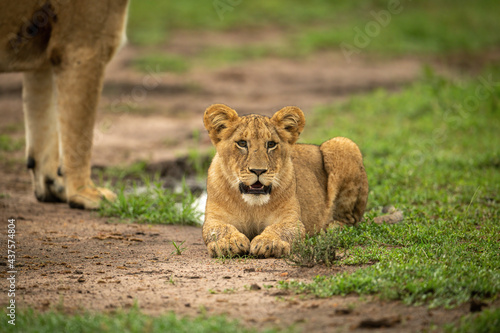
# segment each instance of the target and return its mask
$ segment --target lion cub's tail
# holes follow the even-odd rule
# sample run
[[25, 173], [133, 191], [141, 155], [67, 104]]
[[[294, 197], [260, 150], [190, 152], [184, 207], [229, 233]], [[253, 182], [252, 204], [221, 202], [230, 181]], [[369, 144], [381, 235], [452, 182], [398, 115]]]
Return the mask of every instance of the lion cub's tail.
[[399, 222], [403, 221], [404, 217], [403, 212], [399, 210], [398, 210], [393, 206], [385, 206], [382, 211], [385, 215], [379, 216], [373, 219], [373, 223], [380, 224], [384, 223], [391, 224], [399, 223]]

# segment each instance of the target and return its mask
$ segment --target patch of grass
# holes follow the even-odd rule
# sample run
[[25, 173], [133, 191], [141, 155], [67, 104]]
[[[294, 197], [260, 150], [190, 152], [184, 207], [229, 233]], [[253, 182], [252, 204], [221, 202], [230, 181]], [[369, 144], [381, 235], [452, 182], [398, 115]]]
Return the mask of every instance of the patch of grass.
[[122, 187], [115, 202], [104, 202], [99, 211], [100, 216], [116, 217], [121, 220], [130, 221], [137, 223], [170, 224], [176, 224], [199, 225], [200, 213], [196, 211], [194, 205], [196, 198], [183, 181], [182, 192], [176, 193], [163, 188], [161, 182], [155, 181], [152, 183], [146, 179], [145, 186], [139, 188], [136, 184], [131, 191], [127, 191]]
[[182, 251], [183, 253], [186, 249], [187, 248], [181, 246], [186, 242], [184, 241], [180, 242], [180, 244], [178, 244], [174, 241], [172, 241], [172, 245], [175, 247], [175, 251], [171, 252], [173, 253], [171, 254], [182, 255]]
[[22, 122], [15, 123], [11, 123], [2, 127], [2, 132], [7, 133], [16, 133], [20, 132], [24, 130], [24, 122], [20, 121]]
[[280, 56], [284, 57], [292, 55], [296, 53], [292, 52], [288, 54], [290, 46], [286, 44], [283, 46], [258, 45], [235, 47], [211, 47], [204, 50], [195, 60], [203, 66], [214, 67], [258, 59], [271, 56]]
[[320, 232], [318, 235], [314, 236], [305, 235], [304, 240], [297, 240], [291, 245], [291, 255], [285, 259], [294, 265], [300, 266], [311, 267], [318, 264], [323, 264], [327, 266], [331, 266], [336, 258], [336, 252], [339, 246], [338, 229], [328, 229], [330, 230]]
[[[376, 294], [385, 299], [399, 299], [409, 304], [424, 304], [451, 307], [468, 301], [472, 298], [487, 299], [497, 297], [500, 292], [500, 258], [498, 254], [500, 239], [500, 201], [498, 197], [500, 190], [498, 119], [500, 119], [500, 86], [497, 82], [498, 69], [493, 68], [478, 77], [454, 81], [437, 76], [428, 70], [423, 79], [393, 94], [382, 90], [366, 95], [353, 97], [347, 102], [317, 109], [314, 113], [306, 116], [309, 123], [304, 132], [304, 141], [319, 143], [330, 137], [343, 136], [351, 138], [361, 147], [370, 184], [369, 205], [365, 217], [369, 220], [376, 216], [380, 207], [392, 203], [405, 213], [405, 222], [394, 225], [382, 225], [362, 223], [357, 227], [340, 229], [337, 240], [340, 248], [347, 252], [343, 259], [333, 263], [340, 265], [370, 265], [352, 273], [317, 277], [313, 283], [282, 283], [282, 287], [323, 297], [356, 293], [361, 295]], [[314, 243], [314, 238], [306, 241]]]
[[[32, 310], [17, 311], [15, 326], [8, 324], [7, 318], [4, 313], [5, 320], [0, 321], [0, 332], [69, 332], [73, 333], [120, 332], [173, 332], [177, 333], [206, 332], [234, 332], [243, 333], [258, 332], [254, 330], [245, 328], [237, 322], [229, 320], [222, 316], [216, 316], [210, 317], [202, 316], [192, 319], [180, 318], [173, 313], [164, 314], [159, 316], [150, 316], [142, 313], [136, 306], [128, 310], [120, 310], [115, 313], [108, 314], [87, 312], [80, 314], [70, 315], [55, 311], [50, 311], [42, 313]], [[275, 330], [267, 330], [264, 332], [278, 332]]]
[[10, 136], [1, 134], [3, 135], [0, 135], [0, 151], [9, 152], [22, 150], [25, 144], [24, 139], [14, 139]]
[[[211, 30], [260, 29], [268, 28], [282, 30], [287, 40], [283, 48], [277, 52], [282, 55], [305, 54], [324, 49], [340, 50], [342, 42], [354, 47], [360, 52], [372, 52], [386, 54], [438, 54], [458, 52], [477, 52], [483, 49], [497, 47], [500, 42], [500, 35], [492, 32], [500, 30], [500, 22], [497, 18], [497, 14], [500, 10], [500, 2], [493, 0], [485, 0], [478, 2], [463, 0], [440, 0], [404, 1], [385, 18], [382, 12], [388, 12], [389, 1], [364, 0], [353, 2], [314, 0], [304, 3], [298, 0], [261, 0], [234, 2], [222, 1], [227, 5], [224, 10], [219, 10], [214, 5], [217, 1], [144, 1], [132, 0], [130, 8], [128, 33], [132, 43], [144, 45], [158, 45], [168, 41], [168, 37], [174, 30]], [[239, 60], [265, 56], [278, 51], [274, 47], [252, 47], [246, 48], [208, 50], [208, 57], [218, 62]]]
[[445, 332], [452, 333], [468, 333], [472, 332], [477, 333], [497, 333], [500, 326], [500, 308], [496, 309], [487, 309], [475, 315], [471, 316], [467, 316], [462, 318], [458, 327], [451, 325], [445, 326]]
[[188, 160], [186, 161], [195, 169], [196, 175], [199, 179], [205, 179], [212, 160], [215, 155], [215, 148], [211, 147], [208, 151], [202, 152], [198, 149], [190, 149], [187, 156]]
[[160, 72], [164, 72], [183, 73], [188, 71], [190, 66], [184, 57], [177, 56], [165, 54], [157, 54], [153, 53], [134, 59], [133, 64], [138, 70], [145, 72], [150, 72], [152, 68]]
[[438, 223], [434, 222], [414, 221], [395, 226], [370, 224], [362, 224], [356, 228], [347, 228], [339, 235], [349, 256], [347, 260], [340, 263], [351, 265], [358, 265], [375, 262], [375, 264], [351, 273], [345, 273], [328, 277], [322, 276], [316, 277], [313, 283], [307, 284], [293, 282], [281, 285], [302, 292], [307, 292], [322, 297], [355, 293], [362, 295], [367, 294], [379, 294], [382, 299], [400, 299], [409, 304], [428, 304], [432, 307], [439, 306], [452, 306], [469, 301], [471, 297], [490, 298], [500, 293], [500, 275], [497, 268], [500, 264], [497, 254], [498, 233], [492, 235], [491, 224], [483, 233], [471, 225], [464, 227], [459, 224], [440, 219]]
[[287, 28], [292, 27], [297, 24], [304, 24], [319, 21], [331, 20], [332, 13], [351, 8], [356, 8], [356, 4], [335, 4], [322, 0], [313, 0], [305, 4], [298, 0], [261, 0], [234, 2], [234, 6], [225, 0], [227, 10], [220, 10], [214, 5], [218, 1], [203, 1], [187, 0], [182, 2], [153, 0], [147, 2], [136, 0], [132, 0], [130, 6], [129, 13], [128, 34], [131, 41], [136, 44], [147, 45], [162, 43], [168, 39], [169, 33], [173, 30], [229, 30], [245, 28], [260, 28], [265, 25]]
[[361, 52], [374, 52], [382, 54], [445, 54], [455, 52], [477, 52], [484, 48], [497, 46], [500, 41], [500, 36], [491, 33], [492, 27], [500, 25], [488, 6], [491, 5], [500, 10], [498, 2], [488, 1], [480, 3], [473, 3], [465, 1], [445, 1], [421, 1], [417, 2], [401, 1], [400, 13], [389, 14], [387, 2], [383, 1], [377, 2], [373, 1], [371, 4], [350, 12], [349, 20], [333, 26], [307, 28], [294, 38], [295, 46], [304, 52], [310, 52], [323, 49], [337, 49], [344, 43], [348, 44]]
[[147, 177], [147, 162], [143, 161], [139, 161], [128, 165], [120, 166], [114, 166], [103, 168], [94, 169], [93, 171], [97, 176], [99, 183], [103, 183], [104, 179], [115, 179], [121, 181], [128, 179], [136, 179], [138, 180]]

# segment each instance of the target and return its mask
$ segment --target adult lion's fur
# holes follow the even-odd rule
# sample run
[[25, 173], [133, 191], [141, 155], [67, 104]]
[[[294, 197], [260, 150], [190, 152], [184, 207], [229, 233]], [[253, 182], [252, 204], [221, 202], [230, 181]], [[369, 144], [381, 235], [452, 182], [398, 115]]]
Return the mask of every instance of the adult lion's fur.
[[71, 207], [96, 208], [102, 198], [112, 199], [116, 196], [107, 189], [95, 187], [90, 178], [90, 158], [96, 109], [101, 90], [105, 66], [124, 39], [127, 11], [127, 0], [107, 0], [95, 1], [73, 0], [19, 0], [15, 1], [2, 1], [0, 11], [0, 72], [23, 71], [23, 108], [25, 113], [27, 165], [32, 174], [35, 195], [39, 201], [68, 201]]
[[351, 140], [341, 137], [331, 139], [320, 145], [295, 144], [305, 124], [305, 118], [301, 110], [295, 107], [286, 107], [277, 112], [271, 118], [255, 115], [239, 117], [234, 110], [224, 105], [218, 104], [210, 106], [204, 113], [204, 124], [217, 151], [208, 172], [207, 187], [208, 196], [203, 229], [203, 237], [211, 256], [248, 253], [258, 256], [281, 256], [289, 253], [291, 243], [295, 238], [314, 233], [331, 226], [355, 225], [362, 219], [368, 196], [368, 182], [359, 148]]

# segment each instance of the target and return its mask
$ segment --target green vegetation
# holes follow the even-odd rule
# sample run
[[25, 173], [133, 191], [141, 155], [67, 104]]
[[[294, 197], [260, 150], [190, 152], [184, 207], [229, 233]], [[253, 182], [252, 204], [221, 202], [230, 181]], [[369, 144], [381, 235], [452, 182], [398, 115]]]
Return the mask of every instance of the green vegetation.
[[182, 247], [182, 245], [186, 242], [184, 241], [183, 241], [179, 244], [178, 244], [174, 241], [172, 241], [172, 244], [175, 248], [175, 252], [174, 250], [171, 254], [181, 255], [186, 249], [186, 247]]
[[135, 179], [137, 180], [142, 179], [147, 176], [147, 162], [143, 161], [139, 161], [134, 163], [123, 166], [116, 166], [108, 167], [101, 169], [93, 170], [99, 180], [99, 183], [103, 183], [104, 179], [116, 179], [120, 181], [123, 181], [127, 179]]
[[[194, 319], [178, 318], [175, 314], [170, 313], [155, 317], [143, 314], [136, 306], [128, 310], [120, 310], [113, 314], [92, 313], [88, 312], [80, 314], [70, 315], [55, 311], [42, 313], [32, 310], [25, 310], [17, 313], [15, 326], [8, 324], [7, 320], [0, 321], [0, 332], [22, 332], [26, 333], [33, 332], [41, 333], [46, 332], [96, 333], [101, 332], [173, 332], [177, 333], [206, 332], [250, 333], [257, 331], [245, 328], [235, 321], [229, 320], [222, 316], [207, 317], [201, 316]], [[269, 330], [265, 332], [277, 332], [274, 330]], [[8, 318], [4, 313], [3, 317]]]
[[365, 216], [369, 219], [373, 218], [380, 207], [392, 203], [405, 212], [405, 222], [394, 225], [361, 223], [358, 227], [341, 229], [334, 240], [347, 254], [337, 265], [373, 265], [359, 269], [351, 274], [345, 273], [332, 276], [319, 276], [310, 284], [293, 282], [282, 283], [282, 287], [323, 297], [339, 294], [377, 294], [384, 299], [400, 299], [409, 304], [427, 304], [431, 306], [452, 306], [466, 302], [472, 298], [487, 299], [500, 294], [500, 258], [497, 253], [500, 240], [500, 199], [500, 143], [498, 135], [500, 114], [500, 84], [496, 83], [498, 70], [493, 68], [477, 78], [455, 82], [436, 76], [428, 69], [425, 78], [393, 95], [381, 90], [364, 96], [353, 97], [348, 102], [321, 108], [309, 116], [303, 140], [319, 143], [327, 137], [345, 136], [353, 139], [362, 148], [370, 184], [369, 212]]
[[282, 41], [278, 43], [226, 48], [208, 48], [188, 59], [161, 55], [157, 52], [138, 63], [149, 64], [165, 64], [165, 70], [185, 71], [193, 61], [207, 65], [238, 61], [268, 56], [298, 56], [325, 49], [342, 50], [347, 53], [354, 51], [350, 56], [363, 52], [388, 55], [401, 54], [447, 54], [459, 52], [478, 52], [486, 48], [496, 47], [500, 42], [500, 35], [491, 32], [500, 30], [500, 22], [497, 18], [500, 7], [500, 3], [494, 0], [472, 1], [463, 0], [419, 1], [400, 0], [399, 5], [392, 6], [388, 0], [365, 0], [353, 2], [343, 2], [323, 0], [312, 0], [305, 4], [298, 0], [281, 0], [229, 1], [225, 0], [201, 2], [197, 1], [169, 2], [157, 0], [144, 2], [133, 0], [131, 4], [128, 31], [130, 39], [134, 44], [158, 46], [167, 42], [170, 35], [177, 30], [232, 30], [273, 29], [282, 32]]
[[453, 325], [449, 325], [445, 327], [445, 331], [449, 333], [494, 333], [498, 332], [498, 328], [500, 327], [500, 308], [495, 309], [487, 309], [474, 316], [467, 316], [462, 318], [458, 327], [454, 327]]
[[1, 136], [0, 134], [0, 152], [4, 151], [5, 152], [9, 152], [21, 150], [24, 146], [24, 139], [19, 139], [17, 140], [12, 138], [11, 136], [2, 134]]
[[305, 235], [305, 239], [301, 240], [296, 240], [291, 247], [291, 253], [287, 260], [294, 265], [300, 266], [311, 267], [317, 264], [323, 264], [330, 267], [334, 262], [336, 258], [336, 254], [339, 244], [338, 230], [334, 229], [320, 232], [318, 235], [314, 236]]
[[179, 224], [198, 225], [200, 217], [194, 206], [196, 198], [191, 192], [187, 186], [183, 182], [182, 190], [178, 193], [163, 188], [161, 181], [155, 181], [152, 183], [146, 178], [144, 187], [138, 187], [134, 184], [132, 190], [125, 190], [125, 186], [122, 187], [115, 202], [104, 202], [99, 211], [99, 215], [118, 218], [122, 220], [138, 223]]
[[134, 60], [134, 64], [136, 68], [144, 72], [149, 72], [153, 70], [160, 72], [164, 72], [183, 73], [187, 71], [189, 67], [188, 63], [186, 61], [183, 57], [170, 55], [166, 54], [148, 54], [148, 55], [140, 57]]
[[396, 7], [393, 11], [389, 11], [388, 6], [389, 1], [365, 1], [365, 6], [359, 6], [356, 11], [349, 10], [350, 17], [345, 15], [341, 23], [306, 29], [295, 38], [295, 45], [304, 52], [322, 49], [337, 49], [343, 42], [359, 49], [384, 54], [442, 54], [454, 52], [477, 52], [486, 47], [498, 46], [500, 40], [500, 36], [491, 33], [492, 29], [499, 29], [500, 23], [495, 18], [495, 14], [489, 11], [493, 8], [500, 9], [499, 3], [492, 1], [482, 1], [474, 2], [441, 0], [443, 1], [400, 1], [401, 5]]
[[215, 148], [212, 148], [205, 152], [202, 152], [198, 149], [190, 149], [187, 156], [187, 160], [188, 164], [192, 166], [194, 170], [197, 177], [201, 179], [205, 179], [207, 174], [208, 169], [215, 154]]

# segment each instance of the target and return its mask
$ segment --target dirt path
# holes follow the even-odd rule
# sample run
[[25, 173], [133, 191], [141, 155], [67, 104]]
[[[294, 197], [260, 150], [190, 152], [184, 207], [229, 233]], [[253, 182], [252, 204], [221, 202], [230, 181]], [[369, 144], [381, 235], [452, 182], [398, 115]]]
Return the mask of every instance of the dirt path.
[[[452, 310], [407, 307], [397, 302], [383, 302], [373, 299], [360, 300], [356, 295], [321, 299], [292, 295], [277, 288], [278, 281], [290, 279], [309, 281], [317, 274], [330, 275], [355, 267], [316, 268], [299, 268], [288, 265], [283, 260], [265, 259], [216, 260], [208, 257], [199, 227], [113, 224], [91, 212], [71, 210], [64, 204], [39, 204], [32, 195], [29, 175], [24, 169], [23, 151], [3, 152], [0, 170], [0, 226], [1, 244], [5, 244], [8, 217], [17, 220], [17, 237], [18, 297], [22, 305], [44, 310], [57, 306], [69, 311], [80, 309], [102, 311], [131, 307], [136, 301], [144, 312], [153, 314], [174, 311], [180, 315], [227, 314], [250, 326], [264, 327], [296, 325], [300, 331], [328, 332], [335, 331], [386, 331], [413, 332], [456, 320], [469, 310], [467, 304]], [[307, 113], [315, 106], [335, 102], [347, 96], [380, 87], [395, 89], [416, 79], [420, 73], [421, 63], [413, 59], [400, 59], [384, 62], [361, 60], [348, 64], [337, 54], [328, 53], [318, 54], [302, 60], [268, 59], [216, 69], [196, 69], [182, 75], [156, 73], [154, 67], [150, 73], [139, 73], [130, 68], [130, 61], [139, 52], [128, 46], [109, 67], [97, 124], [93, 160], [94, 165], [124, 165], [141, 159], [152, 163], [174, 158], [190, 149], [204, 149], [211, 146], [202, 126], [202, 112], [211, 103], [225, 103], [244, 113], [253, 112], [269, 114], [286, 105], [298, 105]], [[0, 75], [0, 108], [2, 112], [1, 132], [16, 138], [23, 137], [21, 97], [21, 80], [18, 74]], [[181, 255], [173, 254], [172, 240], [186, 248]], [[193, 52], [184, 43], [172, 43], [186, 52]], [[5, 281], [5, 269], [1, 269], [0, 278]]]

